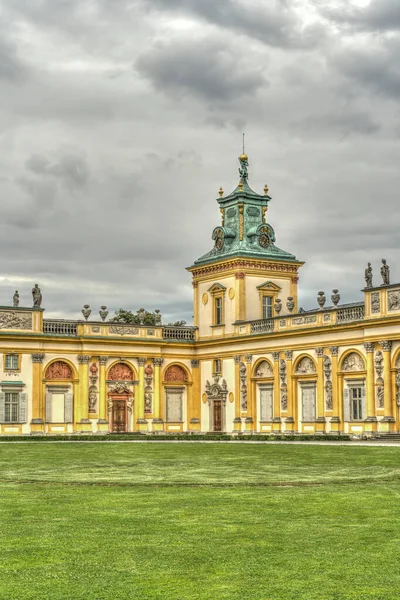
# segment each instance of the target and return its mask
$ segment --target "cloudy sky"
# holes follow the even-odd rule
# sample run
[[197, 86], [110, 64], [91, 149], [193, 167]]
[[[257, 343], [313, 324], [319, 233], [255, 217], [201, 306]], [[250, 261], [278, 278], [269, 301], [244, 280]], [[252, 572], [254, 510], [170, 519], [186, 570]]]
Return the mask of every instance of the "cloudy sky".
[[267, 182], [272, 198], [268, 215], [277, 235], [277, 245], [307, 262], [300, 272], [300, 302], [305, 309], [316, 306], [317, 291], [339, 287], [343, 303], [360, 300], [366, 261], [372, 262], [377, 285], [381, 258], [387, 258], [393, 281], [399, 280], [400, 191], [400, 5], [397, 0], [43, 0], [0, 0], [0, 192], [1, 196], [0, 275], [0, 304], [9, 305], [14, 289], [19, 288], [22, 305], [30, 305], [32, 284], [40, 282], [47, 316], [79, 318], [82, 305], [89, 302], [95, 314], [102, 303], [111, 309], [160, 308], [167, 320], [183, 318], [190, 322], [192, 289], [186, 267], [212, 247], [211, 232], [220, 221], [216, 196], [220, 185], [227, 193], [236, 186], [242, 131], [246, 132], [251, 187], [260, 191]]

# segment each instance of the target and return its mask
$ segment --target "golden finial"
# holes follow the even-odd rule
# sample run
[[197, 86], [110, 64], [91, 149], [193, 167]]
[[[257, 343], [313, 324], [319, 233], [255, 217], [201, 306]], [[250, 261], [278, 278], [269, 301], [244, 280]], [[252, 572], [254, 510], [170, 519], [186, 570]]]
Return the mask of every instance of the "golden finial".
[[240, 193], [243, 189], [243, 183], [240, 179], [238, 186]]
[[222, 186], [221, 186], [219, 190], [219, 195], [222, 199], [224, 192]]
[[269, 190], [268, 186], [266, 185], [268, 184], [265, 184], [264, 189], [264, 195], [267, 195]]

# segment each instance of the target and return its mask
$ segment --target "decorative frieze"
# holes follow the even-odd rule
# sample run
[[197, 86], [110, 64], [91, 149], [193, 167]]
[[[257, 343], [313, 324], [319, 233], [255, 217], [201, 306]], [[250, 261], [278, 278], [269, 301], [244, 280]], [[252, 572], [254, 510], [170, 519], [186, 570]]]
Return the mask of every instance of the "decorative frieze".
[[114, 326], [109, 326], [109, 330], [110, 334], [115, 334], [123, 336], [124, 335], [139, 335], [140, 331], [138, 327], [132, 327], [124, 325], [112, 325]]
[[33, 329], [32, 318], [32, 313], [26, 313], [19, 311], [5, 311], [0, 313], [0, 329], [12, 329], [31, 330]]
[[388, 291], [387, 296], [388, 311], [400, 311], [400, 290], [398, 289], [394, 289], [396, 290], [392, 290]]
[[380, 313], [380, 292], [378, 291], [373, 291], [375, 292], [371, 292], [371, 313], [373, 314]]
[[312, 315], [308, 316], [298, 317], [293, 317], [292, 320], [292, 324], [295, 325], [300, 325], [316, 323], [317, 319], [317, 315]]

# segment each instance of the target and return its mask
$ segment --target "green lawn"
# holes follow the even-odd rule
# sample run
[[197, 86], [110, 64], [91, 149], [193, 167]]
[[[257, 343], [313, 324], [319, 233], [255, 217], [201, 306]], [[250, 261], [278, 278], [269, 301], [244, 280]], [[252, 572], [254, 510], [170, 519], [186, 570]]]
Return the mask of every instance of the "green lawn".
[[398, 599], [400, 595], [399, 545], [400, 541], [400, 448], [376, 447], [297, 445], [102, 443], [42, 443], [0, 444], [0, 599], [189, 599], [272, 599], [299, 600]]

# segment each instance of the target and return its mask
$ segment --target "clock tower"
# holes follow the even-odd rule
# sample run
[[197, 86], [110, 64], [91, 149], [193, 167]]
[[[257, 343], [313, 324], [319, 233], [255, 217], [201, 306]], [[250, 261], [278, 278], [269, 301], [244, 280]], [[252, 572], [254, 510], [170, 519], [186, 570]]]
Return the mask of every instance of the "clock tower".
[[270, 198], [267, 185], [262, 196], [249, 187], [248, 156], [243, 153], [239, 158], [239, 182], [235, 190], [225, 197], [221, 187], [218, 200], [223, 222], [213, 230], [212, 237], [215, 245], [209, 252], [198, 259], [188, 270], [192, 273], [194, 292], [194, 312], [195, 324], [199, 329], [199, 337], [221, 337], [234, 334], [235, 326], [243, 322], [270, 318], [277, 315], [281, 305], [283, 314], [288, 313], [287, 304], [292, 308], [290, 312], [297, 313], [297, 295], [298, 269], [304, 263], [297, 260], [295, 256], [277, 247], [274, 229], [266, 218]]

